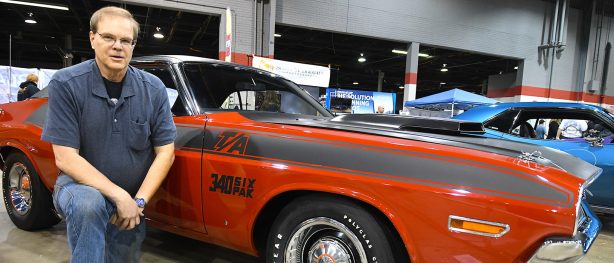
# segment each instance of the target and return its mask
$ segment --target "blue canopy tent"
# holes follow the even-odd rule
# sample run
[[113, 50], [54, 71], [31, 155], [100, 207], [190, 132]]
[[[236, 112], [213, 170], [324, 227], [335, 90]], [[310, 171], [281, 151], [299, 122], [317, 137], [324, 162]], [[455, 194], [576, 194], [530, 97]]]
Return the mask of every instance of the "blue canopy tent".
[[427, 109], [432, 110], [451, 110], [451, 114], [453, 114], [454, 110], [466, 110], [476, 106], [497, 103], [499, 101], [458, 89], [453, 89], [447, 91], [410, 101], [406, 101], [404, 104], [405, 107], [410, 107]]

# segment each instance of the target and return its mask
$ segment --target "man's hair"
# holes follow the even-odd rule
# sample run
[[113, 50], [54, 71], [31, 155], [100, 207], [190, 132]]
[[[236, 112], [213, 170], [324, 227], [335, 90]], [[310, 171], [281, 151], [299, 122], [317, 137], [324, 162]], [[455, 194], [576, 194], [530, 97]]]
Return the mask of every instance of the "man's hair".
[[90, 30], [93, 32], [97, 32], [97, 28], [98, 24], [103, 17], [110, 16], [117, 16], [126, 18], [130, 20], [132, 24], [133, 32], [133, 39], [137, 39], [139, 31], [139, 25], [137, 21], [136, 21], [131, 13], [125, 9], [117, 7], [112, 6], [108, 6], [100, 9], [95, 12], [92, 16], [90, 20]]
[[32, 73], [31, 73], [27, 75], [26, 80], [32, 82], [38, 82], [38, 76]]
[[539, 122], [539, 124], [543, 124], [545, 121], [542, 119], [540, 119]]

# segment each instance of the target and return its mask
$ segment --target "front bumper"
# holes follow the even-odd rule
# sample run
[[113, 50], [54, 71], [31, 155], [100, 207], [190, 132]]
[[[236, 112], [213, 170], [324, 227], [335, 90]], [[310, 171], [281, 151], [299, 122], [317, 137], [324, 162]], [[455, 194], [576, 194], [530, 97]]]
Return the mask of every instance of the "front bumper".
[[601, 223], [596, 215], [591, 210], [586, 202], [587, 201], [582, 201], [581, 206], [585, 216], [585, 218], [580, 225], [579, 223], [577, 234], [573, 237], [552, 237], [547, 239], [528, 261], [528, 263], [543, 263], [547, 262], [568, 263], [573, 263], [577, 262], [585, 256], [593, 242], [597, 237], [601, 228]]

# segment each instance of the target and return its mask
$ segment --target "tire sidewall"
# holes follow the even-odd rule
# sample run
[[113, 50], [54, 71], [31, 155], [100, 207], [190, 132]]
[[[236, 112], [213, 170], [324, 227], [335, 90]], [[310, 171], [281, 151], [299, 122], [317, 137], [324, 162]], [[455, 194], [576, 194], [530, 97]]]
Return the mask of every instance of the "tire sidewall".
[[[334, 201], [324, 199], [315, 201], [312, 197], [309, 201], [305, 200], [294, 202], [286, 207], [282, 211], [275, 221], [268, 239], [266, 258], [266, 263], [296, 263], [294, 262], [285, 262], [284, 250], [285, 251], [290, 239], [298, 229], [298, 226], [303, 222], [309, 219], [321, 217], [329, 218], [341, 223], [346, 227], [357, 237], [366, 253], [367, 259], [367, 263], [372, 263], [395, 262], [390, 244], [378, 219], [373, 216], [365, 210], [354, 204], [341, 199]], [[358, 257], [352, 262], [360, 262]]]

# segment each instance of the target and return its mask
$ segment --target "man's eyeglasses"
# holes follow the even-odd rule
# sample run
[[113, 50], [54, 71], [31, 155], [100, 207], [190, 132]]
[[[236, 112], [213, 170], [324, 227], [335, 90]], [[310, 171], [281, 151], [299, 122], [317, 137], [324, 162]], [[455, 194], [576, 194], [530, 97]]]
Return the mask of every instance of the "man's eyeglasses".
[[[115, 36], [108, 34], [103, 34], [96, 32], [102, 39], [105, 43], [112, 45], [114, 45], [117, 40]], [[118, 40], [120, 44], [125, 47], [134, 47], [136, 44], [136, 40], [124, 38], [122, 38]]]

